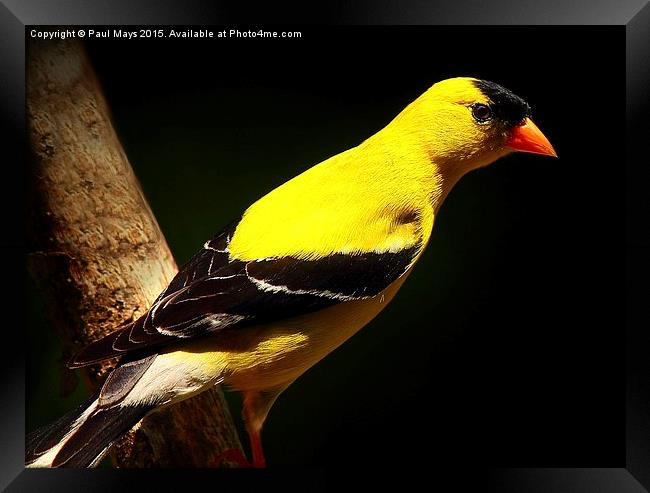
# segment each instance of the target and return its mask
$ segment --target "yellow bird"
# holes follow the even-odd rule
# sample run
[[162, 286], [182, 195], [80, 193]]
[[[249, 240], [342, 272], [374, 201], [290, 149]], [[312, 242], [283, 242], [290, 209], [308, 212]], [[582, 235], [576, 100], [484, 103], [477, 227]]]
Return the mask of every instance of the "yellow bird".
[[356, 147], [329, 158], [280, 186], [250, 206], [239, 219], [203, 245], [140, 319], [87, 346], [70, 361], [73, 369], [111, 358], [122, 357], [99, 391], [86, 405], [27, 437], [26, 463], [31, 467], [94, 466], [113, 443], [150, 411], [182, 400], [221, 383], [243, 393], [244, 418], [251, 442], [253, 466], [265, 466], [260, 433], [268, 412], [279, 394], [310, 368], [374, 318], [393, 299], [427, 245], [438, 209], [455, 183], [468, 171], [487, 165], [514, 150], [556, 156], [552, 146], [530, 118], [530, 107], [520, 97], [492, 82], [470, 78], [453, 78], [436, 83], [383, 128]]

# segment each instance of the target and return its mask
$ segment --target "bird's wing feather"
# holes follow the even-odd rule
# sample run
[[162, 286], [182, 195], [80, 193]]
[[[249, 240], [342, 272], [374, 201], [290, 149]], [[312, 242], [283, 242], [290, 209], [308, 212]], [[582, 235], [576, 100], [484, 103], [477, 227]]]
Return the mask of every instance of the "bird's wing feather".
[[298, 259], [293, 257], [267, 258], [247, 262], [228, 259], [228, 244], [233, 228], [228, 228], [204, 245], [204, 249], [192, 258], [178, 273], [167, 288], [156, 300], [145, 315], [134, 322], [89, 345], [76, 355], [68, 365], [73, 368], [84, 366], [135, 351], [144, 355], [154, 352], [161, 346], [211, 334], [224, 329], [269, 322], [315, 311], [338, 303], [375, 296], [405, 273], [422, 248], [418, 245], [395, 252], [336, 253], [313, 260]]
[[161, 293], [152, 306], [165, 297], [184, 288], [195, 281], [215, 275], [216, 271], [225, 267], [230, 263], [229, 258], [228, 245], [237, 225], [237, 221], [231, 223], [209, 241], [205, 242], [204, 247], [191, 258], [180, 270], [165, 290]]

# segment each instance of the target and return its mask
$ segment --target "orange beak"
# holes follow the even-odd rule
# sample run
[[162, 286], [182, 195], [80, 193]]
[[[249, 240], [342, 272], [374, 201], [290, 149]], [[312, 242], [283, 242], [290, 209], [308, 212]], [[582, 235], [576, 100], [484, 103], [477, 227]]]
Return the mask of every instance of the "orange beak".
[[557, 154], [548, 140], [530, 118], [526, 118], [521, 125], [515, 127], [512, 132], [506, 143], [508, 147], [515, 151], [525, 152], [557, 157]]

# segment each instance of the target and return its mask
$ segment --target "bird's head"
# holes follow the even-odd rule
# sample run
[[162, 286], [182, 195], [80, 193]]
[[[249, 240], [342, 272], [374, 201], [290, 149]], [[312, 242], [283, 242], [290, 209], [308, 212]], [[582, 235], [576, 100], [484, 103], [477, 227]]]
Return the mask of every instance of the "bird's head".
[[417, 140], [423, 143], [432, 163], [439, 167], [442, 173], [461, 175], [470, 170], [486, 165], [511, 152], [517, 151], [556, 156], [553, 146], [531, 120], [531, 108], [523, 99], [501, 86], [492, 82], [472, 78], [458, 77], [436, 83], [405, 110], [397, 119], [402, 130], [407, 126], [409, 134], [417, 133]]

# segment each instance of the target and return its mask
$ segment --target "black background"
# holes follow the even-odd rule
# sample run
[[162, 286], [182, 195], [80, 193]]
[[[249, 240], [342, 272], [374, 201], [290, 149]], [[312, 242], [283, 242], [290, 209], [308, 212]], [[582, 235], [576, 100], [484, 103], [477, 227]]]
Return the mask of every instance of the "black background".
[[[177, 260], [182, 264], [211, 235], [254, 200], [307, 167], [356, 144], [379, 129], [435, 81], [463, 74], [496, 81], [529, 101], [535, 120], [556, 148], [559, 160], [518, 154], [465, 177], [448, 198], [439, 215], [429, 249], [393, 303], [377, 319], [284, 392], [272, 410], [263, 436], [269, 464], [478, 464], [488, 466], [601, 466], [624, 463], [624, 340], [619, 228], [622, 213], [623, 29], [614, 27], [376, 28], [304, 28], [302, 39], [158, 40], [99, 40], [88, 43], [89, 53], [103, 85], [123, 144]], [[51, 370], [36, 363], [43, 348], [31, 353], [28, 371], [28, 429], [53, 419], [56, 389], [33, 391]], [[31, 334], [40, 338], [48, 328], [34, 317]]]

